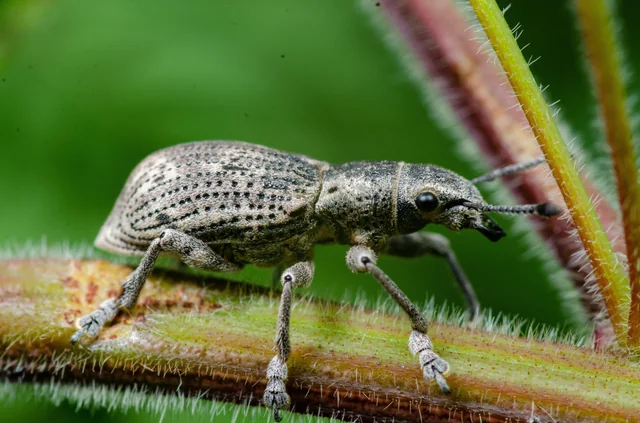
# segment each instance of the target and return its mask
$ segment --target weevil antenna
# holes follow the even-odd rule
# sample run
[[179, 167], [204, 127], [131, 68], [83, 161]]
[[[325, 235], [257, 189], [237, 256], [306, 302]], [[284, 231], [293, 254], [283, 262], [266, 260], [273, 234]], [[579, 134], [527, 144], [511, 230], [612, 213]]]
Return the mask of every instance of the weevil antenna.
[[547, 203], [524, 205], [506, 206], [475, 203], [467, 202], [469, 203], [465, 203], [466, 206], [484, 212], [492, 212], [504, 214], [532, 214], [547, 217], [555, 216], [561, 212], [560, 208], [551, 203]]
[[546, 162], [545, 156], [541, 156], [537, 158], [527, 162], [519, 163], [503, 167], [492, 171], [481, 176], [475, 178], [471, 180], [471, 183], [474, 184], [491, 181], [507, 175], [518, 173]]

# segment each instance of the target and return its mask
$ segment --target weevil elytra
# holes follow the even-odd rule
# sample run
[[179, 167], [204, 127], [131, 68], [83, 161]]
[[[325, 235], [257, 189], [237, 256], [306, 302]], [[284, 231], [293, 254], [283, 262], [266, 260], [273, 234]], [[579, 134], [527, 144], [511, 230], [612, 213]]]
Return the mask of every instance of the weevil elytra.
[[242, 142], [203, 141], [183, 144], [160, 150], [148, 156], [133, 170], [95, 242], [96, 246], [107, 251], [142, 257], [140, 265], [124, 280], [120, 297], [104, 301], [97, 310], [79, 319], [79, 330], [71, 337], [74, 344], [84, 335], [96, 336], [104, 325], [113, 320], [120, 308], [130, 308], [135, 305], [141, 289], [159, 254], [173, 254], [189, 266], [223, 272], [235, 272], [249, 264], [276, 268], [282, 288], [275, 343], [277, 352], [268, 366], [264, 403], [273, 409], [275, 420], [280, 420], [280, 409], [288, 406], [290, 401], [285, 386], [289, 353], [289, 319], [293, 288], [310, 285], [314, 274], [313, 251], [316, 244], [348, 244], [347, 265], [352, 271], [368, 273], [378, 281], [409, 316], [413, 330], [409, 339], [410, 352], [418, 355], [425, 379], [435, 380], [444, 392], [450, 391], [444, 377], [450, 365], [433, 351], [425, 318], [398, 287], [375, 263], [379, 253], [408, 257], [434, 254], [445, 258], [466, 297], [472, 315], [478, 311], [478, 302], [446, 239], [440, 235], [419, 231], [430, 223], [441, 224], [452, 230], [475, 229], [494, 242], [506, 234], [486, 213], [524, 213], [553, 216], [560, 210], [551, 204], [512, 206], [493, 206], [485, 202], [474, 184], [521, 171], [540, 163], [541, 159], [500, 169], [470, 181], [448, 170], [436, 166], [387, 161], [350, 163], [334, 165], [300, 155]]

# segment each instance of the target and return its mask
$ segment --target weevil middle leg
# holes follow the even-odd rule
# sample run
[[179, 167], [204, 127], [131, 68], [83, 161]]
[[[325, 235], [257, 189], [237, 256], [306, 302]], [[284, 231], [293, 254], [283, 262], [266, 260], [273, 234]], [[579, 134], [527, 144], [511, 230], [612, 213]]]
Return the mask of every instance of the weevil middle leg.
[[424, 316], [418, 309], [390, 278], [376, 265], [377, 257], [373, 250], [365, 246], [355, 246], [350, 248], [347, 254], [347, 265], [354, 273], [368, 273], [378, 281], [410, 318], [413, 331], [409, 339], [409, 348], [413, 355], [417, 354], [426, 380], [435, 380], [443, 392], [448, 394], [450, 390], [444, 376], [450, 369], [449, 364], [433, 351], [433, 346], [427, 332], [428, 325]]
[[182, 262], [192, 267], [222, 272], [233, 272], [241, 270], [241, 266], [227, 261], [221, 256], [212, 250], [205, 242], [177, 230], [167, 229], [151, 243], [137, 268], [129, 275], [122, 285], [122, 292], [117, 298], [104, 301], [97, 310], [80, 318], [78, 322], [79, 330], [71, 337], [71, 343], [75, 344], [85, 333], [91, 336], [97, 336], [104, 325], [112, 321], [120, 308], [130, 309], [135, 306], [140, 292], [160, 253], [165, 252], [176, 254]]
[[282, 420], [279, 409], [289, 407], [290, 399], [286, 391], [285, 382], [288, 374], [287, 363], [291, 349], [289, 334], [291, 303], [292, 305], [292, 288], [306, 287], [311, 284], [314, 273], [314, 265], [312, 261], [301, 261], [283, 271], [281, 275], [282, 290], [277, 322], [277, 326], [275, 342], [277, 353], [270, 362], [267, 369], [267, 376], [268, 382], [266, 387], [263, 400], [266, 406], [273, 409], [274, 420], [278, 422]]
[[390, 255], [409, 258], [418, 257], [423, 255], [430, 254], [442, 257], [446, 260], [459, 286], [462, 291], [468, 306], [470, 317], [473, 320], [479, 313], [479, 302], [471, 284], [465, 274], [450, 246], [449, 240], [440, 234], [425, 232], [417, 232], [412, 234], [396, 236], [389, 239], [383, 252]]

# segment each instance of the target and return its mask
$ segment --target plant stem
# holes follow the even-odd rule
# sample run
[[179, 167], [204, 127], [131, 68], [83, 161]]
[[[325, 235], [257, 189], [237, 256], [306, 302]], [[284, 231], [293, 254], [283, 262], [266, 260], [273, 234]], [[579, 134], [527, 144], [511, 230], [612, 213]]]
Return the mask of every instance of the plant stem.
[[[430, 328], [435, 350], [452, 365], [452, 374], [447, 378], [454, 394], [447, 396], [422, 380], [417, 359], [408, 353], [409, 322], [404, 315], [297, 297], [292, 314], [293, 353], [289, 362], [288, 389], [297, 412], [326, 415], [337, 414], [369, 421], [386, 418], [407, 421], [490, 421], [552, 416], [563, 421], [625, 421], [639, 415], [640, 365], [628, 358], [569, 345], [495, 333], [499, 325], [489, 319], [484, 324], [495, 332], [435, 322]], [[94, 309], [102, 301], [117, 294], [130, 268], [98, 260], [19, 259], [0, 261], [0, 375], [14, 381], [61, 381], [65, 383], [96, 383], [122, 387], [141, 386], [163, 391], [257, 404], [265, 385], [265, 369], [274, 352], [272, 347], [279, 296], [266, 290], [229, 281], [156, 271], [143, 288], [137, 307], [130, 314], [124, 313], [93, 342], [73, 347], [69, 344], [75, 318]]]
[[622, 346], [626, 345], [629, 313], [629, 282], [616, 259], [610, 243], [577, 171], [576, 167], [555, 123], [552, 112], [545, 100], [534, 78], [500, 9], [494, 0], [470, 0], [478, 18], [484, 29], [505, 71], [518, 98], [529, 123], [547, 160], [577, 229], [594, 271], [594, 276], [600, 288], [618, 343]]
[[[472, 162], [477, 163], [486, 159], [495, 168], [530, 160], [541, 155], [541, 150], [504, 72], [490, 50], [486, 49], [470, 29], [471, 24], [454, 0], [382, 0], [378, 2], [365, 0], [365, 7], [375, 19], [382, 14], [393, 29], [381, 25], [385, 33], [398, 34], [403, 38], [390, 43], [405, 61], [409, 70], [425, 93], [424, 98], [442, 126], [453, 131], [462, 148]], [[544, 219], [534, 216], [529, 219], [549, 248], [537, 248], [538, 241], [533, 232], [527, 238], [534, 243], [533, 249], [553, 252], [573, 286], [553, 270], [548, 273], [556, 275], [552, 279], [562, 293], [568, 317], [575, 326], [584, 325], [588, 318], [597, 318], [598, 335], [595, 342], [597, 347], [606, 346], [612, 341], [613, 333], [608, 319], [600, 320], [606, 310], [597, 286], [591, 277], [593, 270], [570, 219]], [[530, 204], [550, 201], [560, 206], [565, 202], [554, 179], [548, 177], [549, 169], [545, 164], [521, 174], [504, 177], [506, 185], [519, 203]], [[602, 199], [595, 206], [617, 254], [626, 253], [618, 213], [583, 172], [582, 177], [590, 197]], [[552, 263], [553, 257], [544, 255], [545, 262]], [[574, 289], [578, 290], [581, 295], [575, 295]]]
[[640, 256], [640, 188], [638, 184], [638, 172], [636, 166], [636, 153], [632, 142], [633, 136], [626, 108], [627, 98], [621, 68], [620, 48], [614, 38], [614, 18], [604, 0], [573, 0], [581, 26], [582, 35], [587, 55], [606, 132], [606, 139], [611, 152], [624, 228], [624, 235], [628, 260], [628, 272], [632, 291], [629, 321], [629, 346], [640, 346], [640, 282], [638, 278], [638, 267]]

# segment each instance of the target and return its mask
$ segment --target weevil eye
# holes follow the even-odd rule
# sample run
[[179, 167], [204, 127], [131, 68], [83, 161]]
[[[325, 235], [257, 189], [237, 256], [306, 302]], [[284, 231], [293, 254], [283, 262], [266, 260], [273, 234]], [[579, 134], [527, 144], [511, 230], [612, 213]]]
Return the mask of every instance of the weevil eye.
[[430, 212], [436, 209], [439, 203], [438, 199], [434, 193], [428, 192], [423, 192], [415, 199], [415, 203], [419, 210], [426, 212]]

